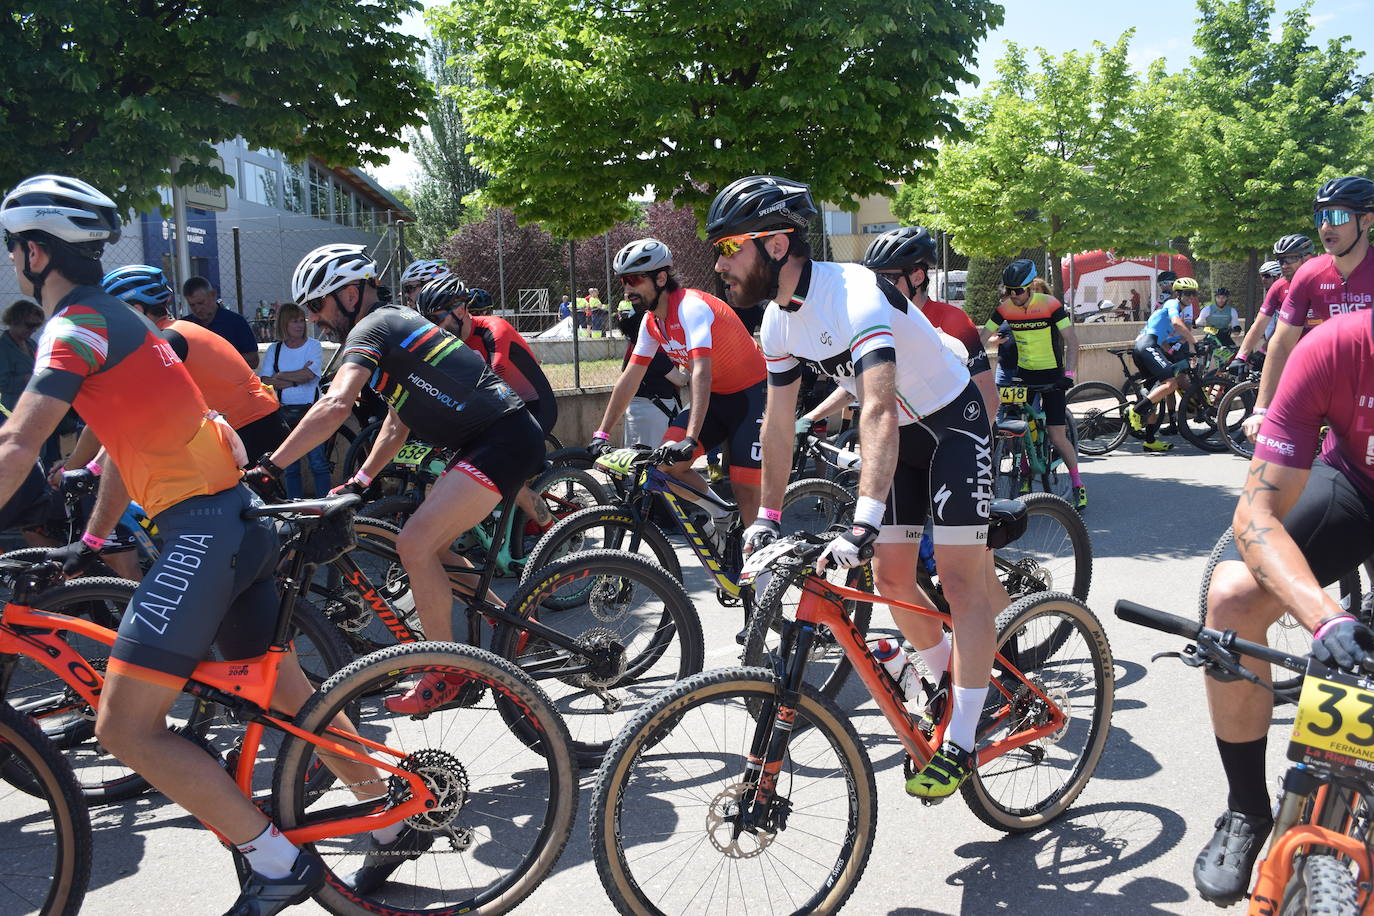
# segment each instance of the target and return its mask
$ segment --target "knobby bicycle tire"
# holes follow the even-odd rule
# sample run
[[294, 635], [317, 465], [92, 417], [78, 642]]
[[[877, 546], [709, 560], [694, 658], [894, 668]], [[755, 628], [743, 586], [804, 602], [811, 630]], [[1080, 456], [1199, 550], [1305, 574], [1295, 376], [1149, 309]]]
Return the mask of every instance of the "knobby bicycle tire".
[[1080, 453], [1093, 456], [1104, 455], [1119, 447], [1126, 439], [1129, 429], [1125, 416], [1126, 398], [1118, 388], [1102, 382], [1090, 381], [1073, 386], [1066, 395], [1066, 408], [1074, 418], [1078, 437], [1077, 447]]
[[[773, 716], [755, 716], [754, 709], [771, 707], [780, 691], [775, 676], [763, 669], [739, 667], [701, 673], [664, 691], [627, 723], [606, 756], [593, 786], [589, 827], [592, 851], [601, 883], [618, 911], [624, 914], [675, 913], [699, 904], [687, 870], [700, 861], [703, 881], [719, 889], [713, 897], [722, 913], [781, 906], [796, 913], [833, 913], [841, 908], [861, 880], [876, 836], [877, 796], [872, 766], [847, 713], [808, 684], [801, 685], [796, 721], [806, 727], [793, 732], [775, 786], [789, 801], [791, 813], [784, 828], [755, 833], [733, 830], [739, 807], [748, 800], [748, 740], [759, 729], [772, 729]], [[673, 881], [659, 893], [653, 886], [655, 864], [672, 861], [666, 870]], [[656, 897], [684, 887], [688, 899], [679, 907]], [[768, 890], [769, 880], [782, 880], [785, 885]], [[701, 851], [685, 857], [682, 848]]]
[[1258, 392], [1258, 381], [1252, 379], [1235, 384], [1223, 396], [1218, 406], [1218, 416], [1226, 419], [1224, 423], [1219, 423], [1218, 428], [1227, 447], [1233, 454], [1248, 460], [1254, 456], [1254, 442], [1244, 435], [1243, 424], [1253, 413]]
[[856, 501], [854, 494], [837, 481], [823, 478], [805, 478], [789, 483], [784, 492], [780, 526], [783, 534], [790, 535], [802, 532], [821, 534], [836, 525], [848, 525], [852, 520], [852, 512]]
[[[552, 562], [523, 583], [507, 603], [507, 611], [523, 619], [533, 615], [545, 625], [569, 637], [588, 653], [598, 653], [598, 667], [591, 672], [571, 673], [588, 666], [593, 655], [569, 652], [544, 642], [513, 623], [500, 622], [493, 637], [492, 651], [516, 664], [542, 685], [569, 727], [577, 760], [584, 766], [596, 766], [626, 719], [655, 693], [678, 680], [700, 671], [704, 662], [704, 640], [699, 617], [683, 586], [660, 566], [643, 557], [614, 550], [594, 550], [573, 554]], [[550, 595], [569, 585], [579, 589], [587, 577], [596, 580], [585, 604], [556, 614], [541, 614], [539, 610]]]
[[[640, 539], [640, 556], [645, 551], [675, 579], [682, 582], [682, 571], [675, 550], [662, 530], [649, 518], [637, 523], [631, 509], [611, 505], [587, 507], [561, 519], [542, 536], [527, 558], [521, 580], [521, 584], [540, 574], [545, 567], [563, 556], [589, 549], [627, 550], [633, 536], [637, 533]], [[565, 592], [546, 598], [545, 607], [557, 611], [584, 604], [591, 587], [590, 581], [584, 590], [569, 589]]]
[[1280, 909], [1281, 916], [1360, 916], [1359, 890], [1354, 875], [1346, 864], [1334, 856], [1313, 854], [1295, 864], [1293, 879], [1285, 890]]
[[[4, 881], [0, 881], [0, 912], [21, 914], [40, 913], [44, 916], [75, 916], [79, 911], [88, 887], [92, 860], [91, 824], [81, 789], [65, 760], [33, 720], [0, 701], [0, 757], [7, 782], [13, 775], [34, 786], [17, 802], [0, 792], [9, 819], [0, 824], [0, 847], [6, 850]], [[47, 835], [54, 839], [51, 853], [42, 852]]]
[[[998, 575], [1013, 600], [1035, 592], [1052, 591], [1068, 592], [1085, 602], [1091, 586], [1093, 555], [1090, 535], [1080, 514], [1065, 500], [1052, 494], [1034, 493], [1019, 498], [1027, 510], [1027, 530], [1015, 541], [993, 552]], [[1072, 560], [1066, 563], [1062, 555], [1066, 541]]]
[[[605, 487], [586, 470], [565, 464], [549, 468], [536, 477], [529, 485], [536, 498], [543, 501], [555, 519], [562, 519], [584, 509], [607, 504], [609, 497]], [[524, 532], [528, 518], [518, 506], [512, 506], [509, 552], [512, 559], [525, 561], [530, 551], [543, 536], [529, 540]]]
[[[572, 832], [577, 799], [577, 778], [566, 728], [544, 692], [513, 665], [484, 650], [454, 643], [423, 642], [390, 647], [362, 658], [331, 677], [296, 717], [299, 728], [320, 735], [341, 711], [362, 707], [353, 721], [366, 737], [406, 754], [400, 768], [422, 773], [439, 804], [405, 821], [418, 834], [429, 834], [433, 844], [401, 865], [378, 891], [358, 895], [344, 880], [374, 846], [368, 832], [327, 838], [312, 845], [327, 866], [326, 882], [315, 899], [336, 914], [478, 914], [496, 916], [517, 906], [551, 873]], [[286, 830], [316, 820], [340, 817], [335, 806], [355, 803], [341, 785], [323, 793], [312, 784], [310, 773], [320, 765], [315, 745], [294, 736], [284, 739], [272, 782], [280, 825]], [[404, 683], [430, 672], [461, 677], [478, 690], [476, 702], [461, 701], [414, 717], [388, 712], [382, 698], [396, 693]], [[404, 780], [388, 776], [387, 793], [394, 802], [409, 797]], [[507, 723], [518, 716], [527, 726], [518, 737]], [[369, 750], [370, 754], [397, 764], [394, 757]], [[475, 886], [449, 886], [449, 881], [466, 881]]]
[[1017, 498], [1029, 486], [1030, 464], [1026, 445], [1023, 436], [998, 436], [995, 440], [992, 454], [993, 466], [993, 491], [996, 498]]
[[[993, 828], [1013, 833], [1035, 830], [1064, 813], [1087, 785], [1103, 752], [1110, 728], [1114, 682], [1114, 668], [1109, 642], [1098, 620], [1080, 600], [1059, 592], [1023, 597], [997, 617], [997, 649], [1008, 662], [1070, 717], [1058, 731], [987, 761], [982, 761], [960, 790], [973, 815]], [[1049, 708], [1025, 683], [994, 663], [988, 694], [978, 728], [979, 746], [1048, 720]], [[1061, 629], [1067, 621], [1073, 632], [1046, 654], [1047, 633]]]
[[1184, 438], [1200, 450], [1211, 453], [1227, 452], [1227, 446], [1218, 428], [1218, 410], [1222, 397], [1234, 384], [1233, 378], [1224, 372], [1212, 372], [1193, 382], [1182, 396], [1179, 407], [1178, 426]]
[[[1291, 615], [1285, 614], [1270, 626], [1266, 640], [1269, 645], [1292, 654], [1305, 655], [1310, 651], [1311, 639], [1307, 630]], [[1359, 571], [1357, 568], [1338, 579], [1339, 602], [1344, 609], [1367, 624], [1374, 623], [1373, 606], [1363, 600], [1364, 592]], [[1207, 612], [1212, 579], [1217, 567], [1229, 552], [1234, 540], [1233, 528], [1228, 526], [1211, 550], [1200, 584], [1198, 604], [1198, 621], [1207, 626]], [[1271, 671], [1273, 688], [1282, 691], [1293, 691], [1300, 685], [1302, 677], [1275, 665]], [[1374, 559], [1366, 561], [1363, 565], [1374, 590]], [[1275, 704], [1286, 702], [1276, 695]]]

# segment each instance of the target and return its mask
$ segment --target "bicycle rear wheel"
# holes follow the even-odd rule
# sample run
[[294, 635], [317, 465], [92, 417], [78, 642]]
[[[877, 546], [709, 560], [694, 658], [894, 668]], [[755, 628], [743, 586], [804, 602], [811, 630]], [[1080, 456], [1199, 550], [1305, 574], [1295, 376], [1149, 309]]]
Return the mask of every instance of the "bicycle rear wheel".
[[[1106, 634], [1090, 610], [1076, 598], [1059, 592], [1024, 597], [997, 617], [998, 651], [1006, 662], [994, 661], [988, 694], [978, 728], [979, 766], [960, 789], [973, 814], [989, 826], [1009, 832], [1024, 832], [1038, 828], [1062, 814], [1082, 792], [1100, 759], [1109, 731], [1114, 685], [1113, 661]], [[990, 759], [982, 759], [994, 743], [1051, 722], [1054, 706], [1068, 717], [1057, 730]], [[1069, 631], [1063, 639], [1048, 638], [1067, 627]]]
[[1180, 432], [1193, 445], [1206, 452], [1218, 453], [1227, 451], [1227, 446], [1218, 428], [1218, 409], [1222, 398], [1234, 383], [1233, 377], [1224, 373], [1212, 372], [1194, 382], [1183, 395], [1179, 404], [1178, 421]]
[[[609, 549], [576, 553], [549, 564], [525, 581], [507, 603], [506, 610], [520, 619], [535, 618], [577, 645], [575, 651], [559, 647], [510, 622], [498, 624], [491, 650], [518, 665], [547, 691], [569, 728], [577, 761], [584, 766], [596, 766], [625, 721], [662, 688], [703, 669], [704, 649], [700, 619], [682, 585], [659, 566], [639, 556]], [[544, 602], [567, 589], [584, 590], [590, 579], [587, 601], [556, 614], [539, 614]]]
[[1019, 498], [1027, 510], [1027, 528], [1015, 542], [994, 551], [994, 561], [999, 577], [1013, 600], [1035, 593], [1049, 591], [1066, 591], [1086, 602], [1091, 582], [1093, 557], [1090, 536], [1082, 517], [1065, 500], [1052, 494], [1036, 493]]
[[1130, 429], [1125, 419], [1126, 399], [1120, 390], [1103, 382], [1090, 381], [1075, 385], [1066, 395], [1067, 409], [1072, 416], [1077, 430], [1077, 443], [1079, 452], [1088, 455], [1105, 455], [1123, 443]]
[[784, 534], [808, 533], [821, 534], [837, 524], [847, 524], [851, 521], [855, 498], [854, 494], [835, 481], [822, 478], [809, 478], [794, 481], [785, 488], [781, 513], [780, 528]]
[[[639, 522], [631, 510], [622, 506], [604, 505], [585, 508], [561, 519], [542, 536], [526, 559], [522, 582], [540, 573], [549, 564], [562, 557], [585, 550], [608, 549], [628, 552], [634, 536], [638, 534], [639, 542], [634, 553], [656, 562], [678, 581], [682, 581], [682, 571], [674, 548], [660, 528], [650, 518]], [[584, 604], [593, 585], [587, 581], [581, 589], [569, 587], [560, 590], [559, 595], [546, 598], [545, 607], [556, 611]]]
[[[607, 491], [599, 481], [586, 471], [567, 465], [549, 468], [528, 485], [538, 499], [542, 501], [555, 520], [562, 520], [583, 509], [604, 504], [608, 501]], [[530, 521], [518, 507], [512, 510], [513, 514], [509, 551], [512, 559], [520, 560], [527, 556], [545, 532], [525, 523]], [[526, 528], [534, 529], [527, 533]]]
[[1243, 432], [1243, 422], [1253, 414], [1258, 392], [1258, 380], [1250, 380], [1239, 383], [1228, 390], [1223, 396], [1217, 407], [1218, 429], [1225, 444], [1232, 453], [1247, 460], [1253, 457], [1254, 443]]
[[618, 910], [625, 914], [700, 912], [709, 897], [708, 912], [778, 911], [800, 913], [835, 913], [851, 895], [865, 870], [876, 830], [877, 798], [872, 767], [848, 718], [834, 703], [803, 683], [795, 721], [801, 727], [791, 735], [775, 785], [787, 815], [765, 828], [746, 828], [739, 820], [756, 783], [749, 764], [751, 745], [760, 730], [772, 730], [773, 715], [754, 716], [777, 701], [778, 683], [769, 673], [753, 668], [732, 668], [703, 673], [671, 687], [638, 713], [617, 738], [598, 773], [592, 795], [590, 825], [592, 851], [603, 886]]
[[[7, 814], [0, 822], [0, 849], [4, 857], [4, 873], [0, 877], [0, 911], [9, 914], [41, 913], [45, 916], [74, 916], [80, 910], [89, 882], [92, 852], [91, 826], [80, 786], [60, 753], [31, 719], [0, 701], [0, 772], [11, 786], [0, 786], [0, 803]], [[31, 787], [21, 790], [12, 788], [15, 778]]]
[[1024, 491], [1029, 492], [1031, 471], [1027, 447], [1023, 436], [996, 436], [992, 456], [993, 464], [993, 485], [994, 495], [998, 498], [1017, 498]]
[[[345, 881], [375, 846], [368, 831], [325, 838], [312, 845], [327, 867], [326, 883], [315, 898], [331, 912], [343, 914], [501, 914], [523, 901], [550, 873], [571, 834], [578, 789], [566, 729], [542, 691], [512, 665], [483, 650], [457, 644], [427, 642], [392, 646], [357, 661], [332, 677], [298, 715], [296, 724], [312, 734], [322, 734], [339, 713], [358, 708], [354, 723], [365, 739], [387, 746], [394, 754], [365, 749], [373, 757], [422, 775], [439, 804], [403, 822], [425, 843], [422, 851], [402, 860], [381, 889], [360, 895]], [[397, 803], [410, 797], [402, 778], [387, 776], [378, 787], [341, 780], [323, 788], [311, 775], [323, 762], [316, 745], [293, 736], [284, 739], [272, 786], [283, 829], [371, 814], [376, 802], [359, 802], [351, 790]], [[389, 713], [382, 700], [418, 677], [437, 672], [467, 679], [470, 701], [413, 717]], [[527, 725], [517, 733], [508, 722], [516, 716]], [[347, 743], [337, 730], [329, 736]]]

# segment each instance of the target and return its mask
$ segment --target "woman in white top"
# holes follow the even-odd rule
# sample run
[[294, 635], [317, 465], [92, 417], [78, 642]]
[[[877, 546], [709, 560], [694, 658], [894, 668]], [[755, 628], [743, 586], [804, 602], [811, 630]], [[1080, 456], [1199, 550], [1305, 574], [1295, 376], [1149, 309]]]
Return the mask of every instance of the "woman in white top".
[[[286, 303], [279, 308], [276, 318], [276, 332], [278, 340], [269, 347], [258, 367], [258, 372], [264, 382], [277, 392], [283, 415], [293, 429], [319, 395], [319, 383], [323, 360], [323, 351], [319, 340], [307, 337], [305, 314], [301, 307], [293, 303]], [[314, 497], [323, 497], [330, 489], [332, 476], [328, 453], [330, 443], [325, 443], [309, 452], [307, 457], [314, 484]], [[284, 484], [289, 497], [296, 500], [303, 497], [303, 485], [299, 462], [284, 469]]]

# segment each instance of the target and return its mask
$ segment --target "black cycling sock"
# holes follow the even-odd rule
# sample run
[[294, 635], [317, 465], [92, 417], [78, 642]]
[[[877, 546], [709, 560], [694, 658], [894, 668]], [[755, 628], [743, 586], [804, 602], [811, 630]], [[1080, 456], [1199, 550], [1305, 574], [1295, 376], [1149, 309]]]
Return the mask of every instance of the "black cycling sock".
[[1267, 741], [1267, 736], [1253, 741], [1234, 743], [1216, 739], [1229, 790], [1227, 807], [1231, 810], [1257, 817], [1268, 817], [1271, 813], [1271, 802], [1265, 777]]

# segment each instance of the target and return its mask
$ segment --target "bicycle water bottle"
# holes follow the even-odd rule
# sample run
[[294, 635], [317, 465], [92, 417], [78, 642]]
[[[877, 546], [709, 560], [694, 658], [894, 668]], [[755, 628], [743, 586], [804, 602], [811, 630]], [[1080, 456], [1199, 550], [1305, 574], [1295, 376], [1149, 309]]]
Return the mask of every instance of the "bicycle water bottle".
[[861, 455], [857, 452], [847, 449], [840, 448], [834, 454], [834, 462], [837, 468], [845, 470], [857, 469], [861, 467]]
[[918, 684], [918, 678], [915, 670], [902, 650], [899, 643], [888, 639], [878, 639], [872, 650], [873, 657], [880, 662], [897, 688], [899, 694], [904, 701], [916, 695]]
[[919, 558], [927, 573], [933, 576], [936, 572], [936, 563], [934, 553], [933, 540], [930, 532], [927, 527], [923, 532], [919, 547]]

